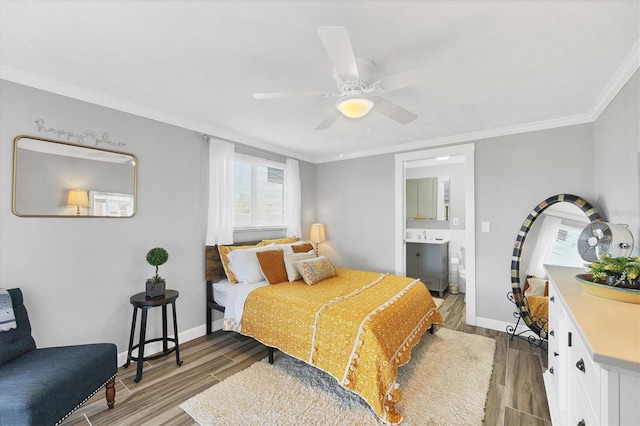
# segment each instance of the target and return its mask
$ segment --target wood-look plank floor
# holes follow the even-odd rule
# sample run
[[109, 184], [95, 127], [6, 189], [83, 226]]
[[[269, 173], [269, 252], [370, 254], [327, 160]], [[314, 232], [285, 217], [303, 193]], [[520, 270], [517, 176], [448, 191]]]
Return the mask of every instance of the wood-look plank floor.
[[[77, 425], [194, 425], [195, 421], [178, 407], [184, 401], [267, 356], [267, 348], [251, 339], [235, 333], [218, 331], [209, 336], [204, 336], [180, 345], [180, 354], [184, 364], [180, 367], [176, 366], [174, 354], [145, 363], [142, 380], [138, 384], [133, 381], [136, 372], [135, 364], [119, 369], [116, 381], [116, 402], [114, 410], [107, 410], [103, 391], [97, 394], [65, 421], [64, 426]], [[538, 349], [532, 349], [525, 341], [518, 339], [511, 341], [506, 333], [467, 325], [464, 320], [465, 314], [464, 295], [446, 295], [445, 301], [440, 310], [445, 320], [445, 327], [454, 330], [491, 337], [497, 341], [494, 366], [485, 408], [484, 425], [533, 425], [550, 426], [551, 422], [542, 375], [546, 365], [546, 354]]]

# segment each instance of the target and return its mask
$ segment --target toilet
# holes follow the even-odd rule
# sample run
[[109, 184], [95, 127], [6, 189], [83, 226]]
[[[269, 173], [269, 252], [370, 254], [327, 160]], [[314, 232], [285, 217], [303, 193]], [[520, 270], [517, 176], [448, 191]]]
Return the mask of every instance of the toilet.
[[458, 268], [458, 288], [461, 289], [466, 290], [466, 261], [465, 252], [466, 250], [463, 244], [460, 248], [461, 252], [460, 262]]

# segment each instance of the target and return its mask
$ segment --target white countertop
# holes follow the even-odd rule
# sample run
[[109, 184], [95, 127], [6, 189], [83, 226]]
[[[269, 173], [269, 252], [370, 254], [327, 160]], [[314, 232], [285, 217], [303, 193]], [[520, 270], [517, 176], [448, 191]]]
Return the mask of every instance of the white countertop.
[[609, 365], [628, 370], [640, 372], [640, 304], [617, 301], [596, 296], [585, 292], [574, 276], [585, 272], [584, 268], [574, 268], [545, 265], [549, 276], [558, 290], [559, 295], [572, 314], [574, 323], [594, 360], [600, 364]]
[[447, 239], [423, 239], [412, 238], [408, 239], [405, 239], [405, 243], [413, 243], [432, 244], [444, 244], [449, 242], [449, 240]]

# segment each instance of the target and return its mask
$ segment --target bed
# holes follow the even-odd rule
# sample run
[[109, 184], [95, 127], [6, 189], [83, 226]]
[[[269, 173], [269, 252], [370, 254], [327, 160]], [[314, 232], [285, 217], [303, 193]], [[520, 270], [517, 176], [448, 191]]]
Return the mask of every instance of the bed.
[[[368, 403], [379, 418], [387, 423], [396, 424], [403, 419], [395, 406], [402, 396], [397, 381], [398, 367], [410, 361], [412, 349], [427, 329], [434, 333], [444, 322], [426, 286], [416, 279], [375, 272], [336, 268], [337, 275], [328, 277], [310, 286], [305, 280], [285, 281], [272, 286], [267, 282], [251, 283], [251, 288], [244, 283], [230, 284], [217, 246], [206, 246], [207, 308], [207, 333], [211, 331], [211, 309], [225, 312], [224, 329], [233, 330], [254, 338], [271, 348], [276, 348], [332, 375], [341, 386], [359, 395]], [[240, 302], [232, 295], [235, 291], [240, 293]], [[309, 264], [323, 259], [308, 259]], [[270, 348], [270, 361], [274, 353]]]

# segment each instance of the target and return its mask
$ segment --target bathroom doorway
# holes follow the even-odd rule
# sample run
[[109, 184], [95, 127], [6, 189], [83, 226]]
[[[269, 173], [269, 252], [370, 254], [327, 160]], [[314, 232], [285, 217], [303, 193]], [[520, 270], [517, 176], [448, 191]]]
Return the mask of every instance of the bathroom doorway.
[[[474, 154], [474, 144], [465, 144], [461, 145], [435, 148], [401, 154], [395, 156], [395, 261], [395, 273], [399, 275], [405, 275], [406, 257], [405, 240], [409, 223], [411, 227], [419, 226], [420, 221], [407, 221], [406, 212], [406, 180], [408, 176], [415, 175], [415, 171], [406, 172], [410, 168], [421, 167], [421, 173], [427, 173], [426, 169], [432, 166], [434, 171], [443, 169], [436, 158], [457, 158], [456, 163], [462, 171], [456, 179], [463, 179], [465, 184], [458, 186], [464, 190], [464, 214], [461, 218], [454, 210], [449, 218], [450, 224], [444, 224], [434, 221], [428, 226], [434, 230], [428, 234], [441, 235], [446, 235], [447, 231], [438, 229], [452, 225], [455, 218], [458, 224], [463, 223], [464, 229], [459, 226], [457, 233], [457, 243], [450, 252], [449, 257], [460, 256], [460, 248], [464, 246], [465, 256], [465, 266], [466, 274], [464, 288], [466, 307], [466, 323], [472, 325], [476, 324], [475, 293], [475, 213]], [[450, 227], [455, 229], [458, 225]]]

